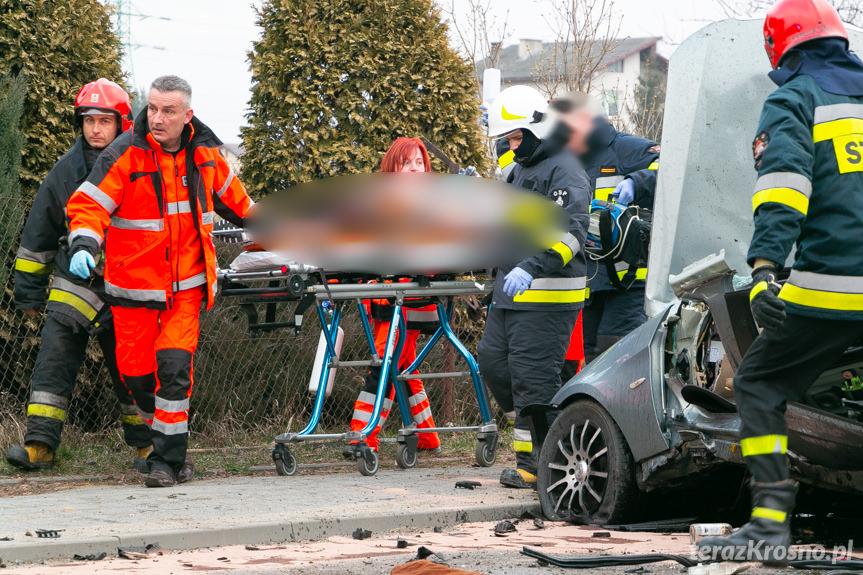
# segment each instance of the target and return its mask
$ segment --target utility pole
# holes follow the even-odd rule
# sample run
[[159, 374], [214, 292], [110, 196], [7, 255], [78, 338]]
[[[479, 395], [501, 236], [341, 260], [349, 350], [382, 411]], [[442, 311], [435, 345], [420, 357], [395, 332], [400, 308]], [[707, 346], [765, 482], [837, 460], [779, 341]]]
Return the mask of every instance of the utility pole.
[[145, 44], [140, 44], [133, 41], [132, 34], [132, 19], [141, 20], [154, 18], [159, 20], [170, 21], [171, 19], [167, 17], [150, 15], [141, 13], [135, 8], [130, 0], [108, 0], [115, 10], [115, 26], [116, 32], [124, 48], [125, 55], [128, 65], [131, 86], [136, 89], [134, 69], [133, 54], [134, 50], [138, 48], [149, 48], [159, 50], [165, 50], [164, 46], [157, 46]]

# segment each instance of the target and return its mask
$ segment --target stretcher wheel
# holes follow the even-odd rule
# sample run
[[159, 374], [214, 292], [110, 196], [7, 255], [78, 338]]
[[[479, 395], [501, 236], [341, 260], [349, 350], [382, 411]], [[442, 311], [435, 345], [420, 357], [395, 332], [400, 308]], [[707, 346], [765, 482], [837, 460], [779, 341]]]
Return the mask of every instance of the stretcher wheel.
[[357, 459], [357, 464], [359, 472], [364, 476], [371, 476], [375, 475], [379, 467], [379, 461], [377, 453], [370, 448], [366, 447], [361, 450]]
[[406, 444], [399, 444], [396, 453], [396, 461], [398, 466], [403, 469], [411, 469], [415, 467], [417, 463], [417, 450]]
[[296, 456], [286, 448], [279, 445], [274, 450], [272, 455], [278, 476], [293, 476], [297, 471], [298, 466]]
[[477, 464], [482, 467], [490, 467], [496, 462], [496, 447], [495, 442], [486, 440], [480, 440], [477, 445], [475, 455]]

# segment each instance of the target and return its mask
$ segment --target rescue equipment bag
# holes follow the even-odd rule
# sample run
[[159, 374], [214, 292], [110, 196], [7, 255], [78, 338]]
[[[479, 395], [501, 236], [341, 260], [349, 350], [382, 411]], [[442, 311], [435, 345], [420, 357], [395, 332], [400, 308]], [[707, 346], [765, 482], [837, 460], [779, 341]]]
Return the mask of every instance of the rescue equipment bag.
[[[606, 265], [611, 283], [617, 290], [624, 291], [630, 288], [637, 278], [637, 270], [647, 266], [652, 219], [652, 211], [637, 206], [594, 199], [590, 204], [590, 218], [585, 247], [590, 258]], [[623, 262], [627, 264], [626, 273], [620, 278], [616, 264]]]

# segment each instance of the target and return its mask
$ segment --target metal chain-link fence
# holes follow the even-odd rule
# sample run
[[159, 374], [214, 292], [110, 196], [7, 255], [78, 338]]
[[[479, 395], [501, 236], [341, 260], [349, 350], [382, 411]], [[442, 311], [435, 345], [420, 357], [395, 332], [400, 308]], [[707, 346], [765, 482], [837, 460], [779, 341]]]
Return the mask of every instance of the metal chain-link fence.
[[[190, 430], [198, 446], [234, 446], [239, 438], [266, 438], [285, 431], [298, 431], [308, 422], [313, 401], [308, 386], [321, 329], [314, 309], [307, 312], [300, 336], [289, 330], [267, 331], [250, 338], [247, 318], [235, 298], [219, 297], [213, 310], [201, 314], [201, 337], [195, 358]], [[0, 279], [4, 288], [0, 305], [0, 448], [22, 441], [30, 379], [40, 343], [41, 318], [28, 318], [14, 308], [12, 300], [13, 277], [11, 272], [23, 222], [30, 202], [6, 201], [0, 207], [0, 247], [3, 258]], [[98, 345], [91, 339], [67, 415], [66, 430], [110, 433], [119, 427], [120, 413]], [[480, 417], [470, 378], [455, 380], [430, 380], [426, 386], [437, 425], [476, 423]], [[321, 428], [330, 431], [343, 431], [349, 428], [353, 404], [364, 382], [365, 368], [339, 369], [332, 394], [326, 401]], [[369, 350], [354, 303], [341, 319], [345, 335], [342, 360], [368, 359]], [[474, 352], [483, 326], [468, 319], [464, 302], [457, 302], [452, 324], [457, 335]], [[440, 371], [467, 370], [449, 344], [438, 344], [420, 371]], [[240, 249], [236, 245], [217, 243], [219, 262], [226, 267]], [[293, 321], [293, 303], [279, 304], [276, 321]], [[397, 429], [398, 415], [392, 414], [388, 430]]]

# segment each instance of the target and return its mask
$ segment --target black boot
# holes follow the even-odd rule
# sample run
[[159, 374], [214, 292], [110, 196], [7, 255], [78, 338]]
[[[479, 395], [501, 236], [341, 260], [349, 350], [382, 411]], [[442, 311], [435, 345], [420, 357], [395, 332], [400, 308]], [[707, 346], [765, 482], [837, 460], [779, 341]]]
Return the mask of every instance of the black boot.
[[757, 561], [770, 565], [779, 565], [786, 564], [788, 560], [788, 549], [791, 544], [790, 521], [797, 492], [797, 483], [789, 480], [775, 483], [751, 483], [753, 509], [750, 521], [738, 530], [726, 537], [708, 537], [699, 542], [699, 560], [741, 561], [747, 562]]

